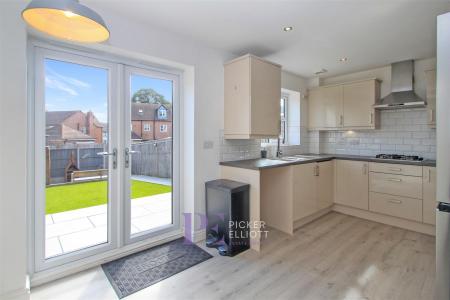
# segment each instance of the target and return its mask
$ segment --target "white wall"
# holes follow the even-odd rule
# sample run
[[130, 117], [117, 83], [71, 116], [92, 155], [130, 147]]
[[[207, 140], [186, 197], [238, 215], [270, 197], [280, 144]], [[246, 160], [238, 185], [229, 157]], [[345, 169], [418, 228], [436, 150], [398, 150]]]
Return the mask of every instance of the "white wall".
[[[190, 203], [189, 211], [204, 212], [204, 181], [219, 178], [218, 160], [219, 156], [219, 132], [223, 125], [223, 63], [234, 56], [228, 53], [202, 46], [186, 38], [152, 28], [147, 25], [136, 23], [109, 12], [96, 10], [103, 16], [111, 31], [111, 37], [107, 44], [111, 49], [119, 49], [177, 62], [186, 66], [192, 66], [193, 72], [185, 74], [185, 81], [189, 81], [196, 86], [184, 86], [185, 94], [195, 95], [190, 99], [184, 98], [185, 111], [190, 112], [183, 125], [190, 126], [189, 122], [195, 122], [195, 127], [187, 136], [185, 143], [191, 156], [182, 171], [184, 177], [192, 180], [192, 184], [187, 185], [182, 192], [182, 198], [190, 198], [194, 203]], [[26, 270], [26, 157], [26, 128], [27, 124], [26, 93], [26, 33], [19, 13], [23, 7], [20, 2], [12, 1], [7, 3], [3, 1], [1, 5], [2, 62], [1, 127], [2, 148], [1, 159], [1, 170], [9, 170], [1, 173], [1, 240], [1, 293], [9, 292], [24, 287]], [[214, 147], [210, 149], [203, 149], [204, 141], [214, 141]], [[7, 143], [9, 147], [3, 147], [3, 143]], [[96, 47], [100, 49], [106, 46]]]
[[26, 241], [26, 204], [27, 178], [26, 168], [27, 154], [26, 149], [27, 125], [26, 70], [26, 36], [24, 24], [19, 16], [24, 2], [20, 1], [0, 1], [0, 8], [0, 154], [0, 286], [0, 299], [27, 299], [28, 295], [25, 286], [27, 254]]

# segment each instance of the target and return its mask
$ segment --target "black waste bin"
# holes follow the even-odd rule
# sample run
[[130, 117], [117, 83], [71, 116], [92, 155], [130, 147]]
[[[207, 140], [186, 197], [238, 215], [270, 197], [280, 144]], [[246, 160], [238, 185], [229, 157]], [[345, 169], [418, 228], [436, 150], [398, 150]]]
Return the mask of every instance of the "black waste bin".
[[250, 212], [249, 201], [249, 191], [250, 185], [245, 183], [224, 179], [212, 180], [206, 183], [206, 214], [207, 220], [206, 237], [207, 235], [206, 244], [209, 247], [216, 247], [221, 255], [232, 256], [250, 248], [250, 235], [249, 216]]

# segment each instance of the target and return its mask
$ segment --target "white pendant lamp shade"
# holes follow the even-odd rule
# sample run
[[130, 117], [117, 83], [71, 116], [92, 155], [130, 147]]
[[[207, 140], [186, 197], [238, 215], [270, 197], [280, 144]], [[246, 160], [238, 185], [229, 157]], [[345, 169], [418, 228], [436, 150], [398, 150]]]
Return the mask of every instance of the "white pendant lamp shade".
[[100, 15], [86, 6], [82, 5], [76, 0], [34, 0], [22, 11], [22, 17], [29, 25], [38, 30], [59, 38], [79, 42], [92, 43], [106, 41], [109, 37], [109, 31]]

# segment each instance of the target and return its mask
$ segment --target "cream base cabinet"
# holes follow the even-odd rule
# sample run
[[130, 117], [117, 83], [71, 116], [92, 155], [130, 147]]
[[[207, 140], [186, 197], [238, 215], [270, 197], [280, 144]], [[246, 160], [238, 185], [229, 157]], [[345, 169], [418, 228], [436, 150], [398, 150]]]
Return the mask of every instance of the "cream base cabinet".
[[224, 137], [227, 139], [246, 139], [269, 138], [276, 138], [280, 132], [280, 110], [281, 88], [281, 66], [267, 61], [252, 55], [246, 55], [225, 64], [224, 69]]
[[379, 113], [372, 107], [379, 98], [379, 81], [372, 79], [374, 80], [369, 80], [343, 85], [343, 124], [344, 128], [365, 129], [375, 129], [378, 125], [378, 119]]
[[294, 213], [294, 221], [298, 220], [311, 215], [317, 211], [317, 178], [316, 174], [317, 170], [315, 163], [309, 163], [307, 164], [293, 165], [293, 191]]
[[333, 159], [332, 161], [328, 161], [317, 163], [317, 171], [316, 175], [317, 179], [317, 206], [318, 210], [324, 209], [333, 205], [334, 195], [334, 174], [335, 162]]
[[335, 173], [336, 175], [335, 202], [347, 206], [365, 210], [369, 210], [369, 189], [368, 162], [360, 161], [340, 160], [336, 160], [336, 169]]
[[436, 219], [436, 209], [437, 205], [436, 198], [436, 167], [423, 167], [423, 222], [428, 224], [435, 225]]
[[309, 216], [333, 205], [334, 183], [334, 161], [325, 161], [325, 162], [302, 164], [293, 166], [293, 190], [294, 212], [294, 222]]
[[331, 129], [343, 127], [343, 108], [342, 104], [343, 91], [343, 87], [339, 85], [339, 86], [322, 87], [310, 90], [308, 100], [309, 110], [308, 108], [309, 124], [309, 129]]

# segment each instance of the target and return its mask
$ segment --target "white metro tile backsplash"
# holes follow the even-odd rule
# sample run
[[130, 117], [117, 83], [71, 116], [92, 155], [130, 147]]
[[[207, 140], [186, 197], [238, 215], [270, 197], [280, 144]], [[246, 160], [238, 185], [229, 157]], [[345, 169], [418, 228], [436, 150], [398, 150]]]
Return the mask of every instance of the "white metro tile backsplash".
[[320, 153], [343, 154], [366, 155], [371, 156], [382, 153], [392, 153], [410, 155], [417, 155], [429, 159], [436, 159], [436, 131], [427, 125], [427, 109], [401, 109], [399, 110], [387, 110], [381, 111], [381, 124], [380, 129], [376, 130], [358, 131], [308, 131], [309, 151], [313, 153]]
[[[247, 159], [260, 158], [262, 148], [260, 139], [244, 140], [232, 140], [224, 139], [223, 130], [220, 130], [219, 137], [220, 135], [220, 142], [219, 161], [230, 161]], [[301, 141], [301, 145], [286, 145], [281, 147], [284, 156], [309, 152], [308, 140], [307, 136], [308, 132], [305, 127], [301, 127], [298, 133], [303, 139]], [[276, 153], [276, 145], [266, 145], [263, 146], [267, 151], [267, 157], [274, 157]]]

